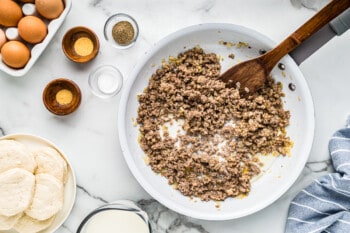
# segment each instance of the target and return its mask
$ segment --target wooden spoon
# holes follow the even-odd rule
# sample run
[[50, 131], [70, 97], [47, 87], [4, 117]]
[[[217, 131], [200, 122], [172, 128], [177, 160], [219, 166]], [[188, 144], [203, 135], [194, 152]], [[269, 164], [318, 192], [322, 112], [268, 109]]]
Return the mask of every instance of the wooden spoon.
[[350, 7], [350, 0], [333, 0], [309, 20], [276, 47], [268, 52], [256, 58], [242, 62], [232, 67], [220, 76], [221, 81], [226, 82], [228, 87], [234, 87], [238, 88], [241, 94], [245, 95], [254, 93], [264, 85], [272, 69], [279, 61], [283, 57], [294, 49], [314, 33], [320, 29], [334, 18]]

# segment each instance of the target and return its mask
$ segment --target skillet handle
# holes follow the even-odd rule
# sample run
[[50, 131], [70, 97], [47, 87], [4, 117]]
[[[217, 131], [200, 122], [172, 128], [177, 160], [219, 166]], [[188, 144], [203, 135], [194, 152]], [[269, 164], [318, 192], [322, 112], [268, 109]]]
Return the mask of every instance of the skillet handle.
[[325, 44], [335, 36], [337, 35], [339, 36], [341, 35], [350, 28], [350, 8], [344, 11], [344, 12], [334, 19], [328, 24], [323, 27], [306, 40], [289, 54], [295, 61], [299, 65], [306, 59]]
[[347, 10], [343, 12], [343, 13], [333, 20], [330, 23], [331, 28], [336, 32], [338, 36], [339, 36], [349, 29], [350, 27], [350, 8], [347, 9]]

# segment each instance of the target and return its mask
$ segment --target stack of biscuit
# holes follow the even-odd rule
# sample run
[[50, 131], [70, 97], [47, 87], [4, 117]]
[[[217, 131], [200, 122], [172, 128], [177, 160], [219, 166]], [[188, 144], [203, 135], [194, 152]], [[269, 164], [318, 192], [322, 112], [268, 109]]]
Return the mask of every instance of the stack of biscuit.
[[64, 199], [64, 186], [67, 180], [67, 164], [65, 160], [58, 151], [51, 147], [42, 147], [32, 151], [23, 144], [14, 140], [0, 140], [0, 231], [13, 229], [20, 233], [33, 233], [41, 231], [49, 227], [52, 223], [57, 213], [62, 209]]

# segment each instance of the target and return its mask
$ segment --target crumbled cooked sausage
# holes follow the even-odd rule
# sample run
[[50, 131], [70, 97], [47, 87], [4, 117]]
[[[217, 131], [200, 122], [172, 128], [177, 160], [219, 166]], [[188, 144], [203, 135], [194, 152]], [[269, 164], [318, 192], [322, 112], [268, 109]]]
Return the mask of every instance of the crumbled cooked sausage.
[[[290, 112], [284, 110], [281, 98], [284, 96], [281, 85], [270, 78], [262, 89], [246, 98], [241, 97], [237, 89], [233, 88], [227, 88], [223, 82], [218, 79], [221, 67], [217, 55], [213, 53], [205, 53], [201, 48], [197, 47], [180, 54], [175, 58], [169, 59], [169, 63], [163, 62], [162, 66], [152, 76], [146, 89], [138, 96], [139, 104], [137, 122], [140, 127], [140, 144], [148, 157], [147, 161], [153, 170], [167, 178], [169, 183], [186, 196], [198, 197], [205, 201], [212, 200], [223, 200], [229, 197], [248, 194], [251, 186], [250, 179], [260, 173], [261, 164], [255, 155], [260, 154], [279, 154], [286, 155], [289, 151], [292, 144], [284, 128], [289, 124]], [[177, 136], [171, 136], [165, 126], [166, 122], [172, 125], [177, 121], [183, 129], [177, 131]]]

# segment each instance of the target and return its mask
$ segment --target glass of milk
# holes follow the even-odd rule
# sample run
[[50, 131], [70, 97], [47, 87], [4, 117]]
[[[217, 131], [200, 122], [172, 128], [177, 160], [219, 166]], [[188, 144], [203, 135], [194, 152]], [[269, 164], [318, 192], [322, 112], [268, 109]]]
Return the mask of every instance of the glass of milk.
[[138, 207], [131, 201], [125, 200], [122, 200], [114, 202], [102, 206], [94, 210], [84, 218], [78, 228], [77, 233], [137, 233], [152, 233], [147, 213], [142, 210]]

